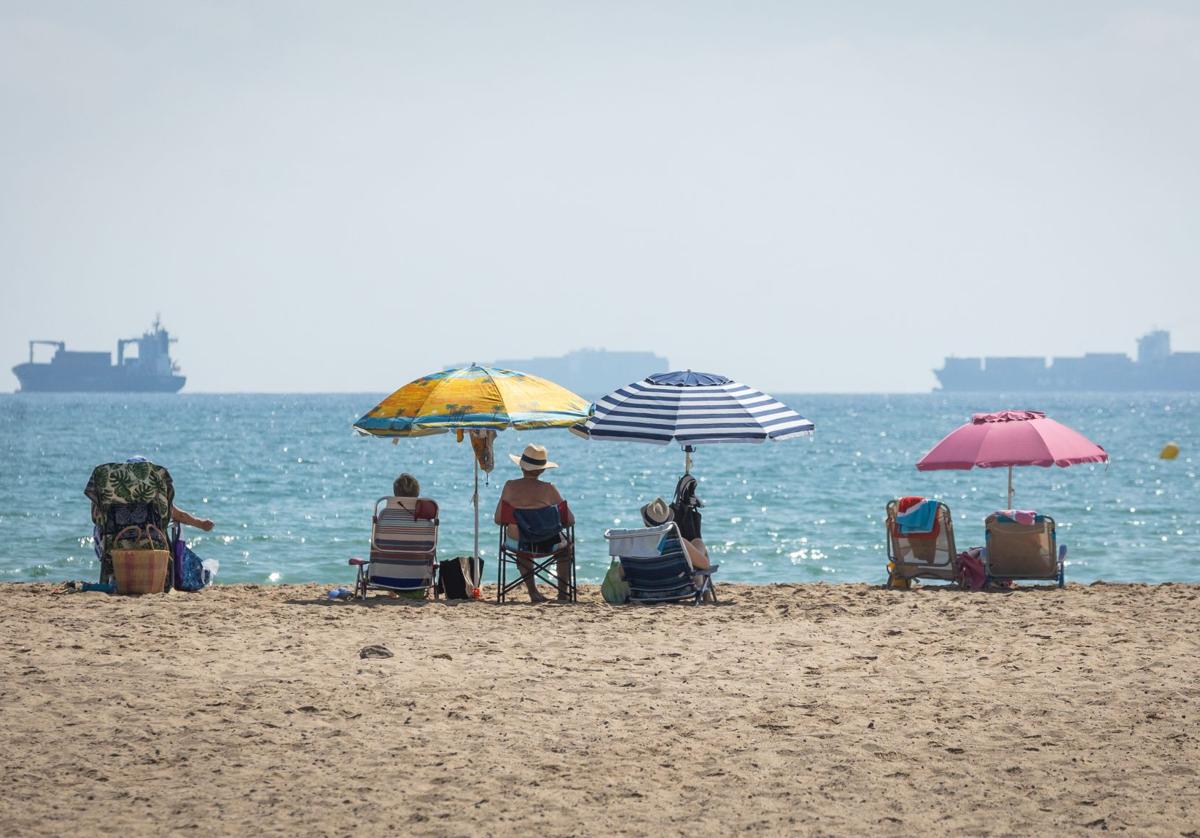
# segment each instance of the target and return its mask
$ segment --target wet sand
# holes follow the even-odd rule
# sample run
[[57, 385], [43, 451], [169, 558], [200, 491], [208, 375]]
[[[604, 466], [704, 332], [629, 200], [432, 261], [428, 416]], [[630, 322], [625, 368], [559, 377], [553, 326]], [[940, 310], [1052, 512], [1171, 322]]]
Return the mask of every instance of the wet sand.
[[[587, 834], [861, 833], [1080, 834], [1101, 830], [1170, 835], [1200, 833], [1200, 586], [1095, 585], [997, 594], [880, 590], [861, 585], [722, 586], [717, 606], [609, 607], [591, 587], [579, 605], [336, 603], [321, 598], [329, 586], [225, 586], [200, 593], [121, 598], [89, 593], [52, 594], [52, 586], [0, 585], [0, 829], [6, 835], [109, 834]], [[360, 658], [361, 648], [384, 645], [393, 657]]]

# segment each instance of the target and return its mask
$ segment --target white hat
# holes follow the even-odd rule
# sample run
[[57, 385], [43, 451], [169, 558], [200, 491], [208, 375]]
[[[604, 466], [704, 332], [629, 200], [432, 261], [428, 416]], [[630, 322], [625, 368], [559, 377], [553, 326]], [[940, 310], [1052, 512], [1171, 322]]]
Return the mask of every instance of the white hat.
[[667, 503], [661, 497], [657, 497], [652, 501], [641, 508], [641, 512], [644, 523], [648, 526], [658, 526], [669, 522], [673, 520], [673, 511]]
[[547, 459], [547, 451], [545, 447], [531, 442], [524, 450], [522, 455], [509, 454], [510, 459], [524, 471], [535, 471], [558, 467], [557, 463], [552, 462]]

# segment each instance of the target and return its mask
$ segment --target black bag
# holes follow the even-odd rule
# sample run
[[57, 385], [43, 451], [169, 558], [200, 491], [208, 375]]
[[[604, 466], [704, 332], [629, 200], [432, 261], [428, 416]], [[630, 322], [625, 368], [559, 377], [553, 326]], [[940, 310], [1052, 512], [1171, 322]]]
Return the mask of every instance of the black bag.
[[688, 541], [701, 538], [701, 514], [698, 509], [703, 505], [701, 500], [695, 496], [697, 481], [689, 474], [685, 474], [678, 482], [671, 507], [673, 518], [677, 525], [681, 536]]
[[[471, 593], [468, 589], [468, 581], [463, 574], [463, 565], [471, 566], [472, 557], [466, 556], [440, 561], [439, 566], [437, 589], [437, 593], [447, 599], [471, 599]], [[482, 581], [484, 562], [481, 558], [475, 561], [475, 570]]]

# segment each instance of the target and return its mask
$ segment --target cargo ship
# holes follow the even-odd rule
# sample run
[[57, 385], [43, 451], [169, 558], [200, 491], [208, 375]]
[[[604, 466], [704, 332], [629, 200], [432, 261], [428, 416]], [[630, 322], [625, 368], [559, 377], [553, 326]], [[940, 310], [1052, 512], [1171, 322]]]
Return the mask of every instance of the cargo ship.
[[941, 369], [933, 370], [944, 392], [1030, 391], [1073, 392], [1170, 391], [1200, 391], [1200, 352], [1172, 352], [1169, 331], [1155, 330], [1138, 339], [1136, 360], [1123, 353], [1088, 353], [1080, 357], [946, 357]]
[[[139, 337], [117, 340], [117, 359], [114, 365], [111, 352], [78, 351], [68, 350], [64, 341], [29, 340], [29, 361], [15, 366], [12, 370], [20, 384], [19, 392], [177, 392], [185, 385], [186, 377], [179, 374], [178, 365], [170, 358], [169, 347], [174, 340], [156, 317], [151, 330]], [[52, 345], [57, 349], [49, 362], [36, 362], [34, 356], [35, 345]], [[137, 346], [136, 355], [126, 355], [126, 348], [131, 345]]]

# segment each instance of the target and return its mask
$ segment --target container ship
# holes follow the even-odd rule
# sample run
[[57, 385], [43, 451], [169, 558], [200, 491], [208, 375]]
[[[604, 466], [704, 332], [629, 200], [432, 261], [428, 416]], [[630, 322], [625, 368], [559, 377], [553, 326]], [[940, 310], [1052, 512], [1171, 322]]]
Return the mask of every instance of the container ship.
[[[64, 341], [30, 340], [29, 345], [29, 361], [12, 368], [23, 392], [177, 392], [185, 385], [186, 377], [179, 374], [178, 365], [170, 358], [169, 347], [175, 341], [156, 317], [151, 330], [139, 337], [117, 340], [117, 359], [114, 365], [111, 352], [76, 351], [67, 350]], [[34, 346], [43, 344], [54, 346], [56, 350], [49, 362], [37, 362], [34, 358]], [[126, 355], [126, 347], [136, 345], [136, 355]]]
[[943, 391], [998, 391], [1109, 392], [1132, 391], [1200, 391], [1200, 352], [1172, 352], [1169, 331], [1155, 330], [1138, 339], [1136, 360], [1123, 353], [1088, 353], [1080, 357], [946, 357], [941, 369], [934, 370]]

